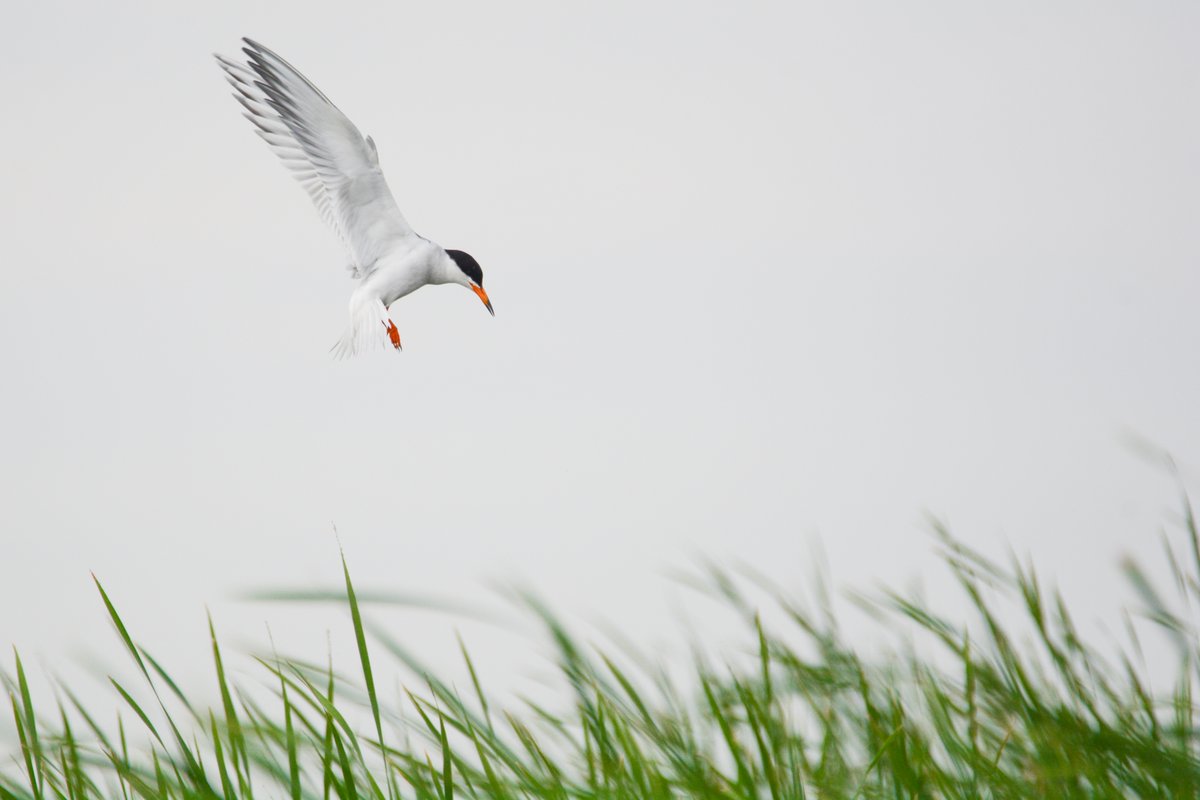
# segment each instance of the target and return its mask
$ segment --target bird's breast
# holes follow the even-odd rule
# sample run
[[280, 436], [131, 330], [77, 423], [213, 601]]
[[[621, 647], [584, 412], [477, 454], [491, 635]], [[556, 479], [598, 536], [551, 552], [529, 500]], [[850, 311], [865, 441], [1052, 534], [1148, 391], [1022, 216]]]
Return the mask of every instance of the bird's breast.
[[427, 254], [421, 251], [407, 253], [404, 257], [383, 263], [368, 279], [372, 291], [387, 305], [403, 297], [430, 282], [431, 263]]

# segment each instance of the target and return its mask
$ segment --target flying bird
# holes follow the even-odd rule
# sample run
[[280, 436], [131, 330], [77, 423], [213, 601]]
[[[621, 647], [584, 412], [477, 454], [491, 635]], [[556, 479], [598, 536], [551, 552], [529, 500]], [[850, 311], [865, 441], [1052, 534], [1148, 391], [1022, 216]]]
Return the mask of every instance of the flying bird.
[[460, 250], [448, 250], [415, 233], [402, 214], [381, 171], [376, 146], [313, 83], [272, 50], [248, 38], [243, 40], [245, 63], [215, 55], [256, 133], [264, 140], [304, 188], [325, 221], [331, 226], [349, 252], [349, 272], [358, 284], [349, 301], [349, 325], [332, 350], [336, 357], [348, 357], [388, 341], [397, 351], [402, 348], [399, 333], [389, 314], [390, 304], [427, 284], [459, 284], [474, 292], [494, 316], [492, 305], [484, 288], [481, 267], [474, 257]]

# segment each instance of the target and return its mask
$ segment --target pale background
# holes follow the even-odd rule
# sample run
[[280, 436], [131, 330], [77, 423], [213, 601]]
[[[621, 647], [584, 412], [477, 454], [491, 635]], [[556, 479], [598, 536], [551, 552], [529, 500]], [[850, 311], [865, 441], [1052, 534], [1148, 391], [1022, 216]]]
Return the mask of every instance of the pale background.
[[[328, 626], [344, 635], [343, 617], [235, 602], [246, 587], [331, 585], [339, 579], [335, 523], [359, 585], [491, 603], [493, 583], [530, 585], [571, 614], [607, 620], [642, 642], [667, 638], [686, 600], [663, 574], [702, 557], [743, 560], [802, 590], [819, 540], [839, 585], [923, 584], [934, 599], [954, 597], [932, 554], [928, 513], [989, 554], [1029, 553], [1084, 617], [1107, 624], [1126, 599], [1115, 564], [1125, 552], [1153, 559], [1178, 507], [1176, 483], [1128, 445], [1139, 438], [1171, 450], [1190, 483], [1200, 460], [1200, 227], [1200, 6], [1183, 2], [1089, 2], [665, 3], [9, 3], [0, 35], [4, 232], [0, 239], [0, 463], [4, 524], [0, 564], [0, 638], [53, 672], [92, 658], [120, 659], [88, 573], [101, 577], [137, 635], [190, 686], [208, 687], [204, 606], [233, 641], [263, 642], [266, 621], [286, 649], [319, 657]], [[497, 318], [458, 287], [423, 289], [394, 308], [406, 349], [335, 364], [326, 353], [342, 328], [350, 288], [341, 251], [304, 196], [240, 116], [210, 52], [235, 53], [242, 34], [259, 39], [301, 68], [377, 143], [395, 195], [418, 232], [480, 259]], [[452, 656], [450, 617], [400, 612], [388, 617], [407, 644], [436, 661]]]

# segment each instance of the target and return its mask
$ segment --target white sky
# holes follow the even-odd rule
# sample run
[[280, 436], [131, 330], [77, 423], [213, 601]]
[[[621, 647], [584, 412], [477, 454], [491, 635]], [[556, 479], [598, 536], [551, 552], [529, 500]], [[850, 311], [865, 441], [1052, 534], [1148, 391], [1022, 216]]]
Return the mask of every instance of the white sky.
[[[1115, 563], [1124, 552], [1156, 557], [1161, 529], [1176, 509], [1174, 484], [1130, 451], [1130, 432], [1170, 449], [1193, 478], [1200, 459], [1200, 226], [1200, 7], [1188, 2], [560, 3], [238, 3], [10, 3], [0, 33], [4, 234], [0, 238], [0, 470], [6, 530], [0, 555], [0, 637], [58, 670], [85, 651], [116, 652], [87, 572], [102, 578], [138, 635], [188, 680], [206, 681], [204, 604], [231, 638], [261, 640], [264, 620], [291, 649], [313, 655], [329, 622], [229, 600], [247, 586], [330, 584], [339, 578], [331, 524], [336, 522], [359, 586], [488, 598], [487, 582], [522, 579], [564, 608], [605, 617], [639, 638], [664, 636], [676, 612], [663, 573], [703, 555], [749, 561], [787, 585], [802, 586], [818, 536], [841, 584], [946, 584], [933, 559], [927, 512], [988, 553], [1029, 552], [1086, 614], [1105, 619], [1123, 598]], [[378, 145], [394, 194], [418, 232], [480, 259], [497, 318], [458, 287], [425, 288], [393, 308], [406, 348], [336, 364], [326, 353], [341, 330], [350, 289], [341, 249], [300, 190], [241, 118], [210, 52], [235, 53], [240, 35], [256, 37], [306, 72]], [[400, 622], [408, 644], [440, 656], [448, 619]]]

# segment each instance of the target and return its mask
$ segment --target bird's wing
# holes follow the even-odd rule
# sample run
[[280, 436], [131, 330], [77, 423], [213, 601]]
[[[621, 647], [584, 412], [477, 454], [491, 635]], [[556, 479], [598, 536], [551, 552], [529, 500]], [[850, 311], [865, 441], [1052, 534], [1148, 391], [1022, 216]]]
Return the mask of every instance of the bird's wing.
[[350, 252], [352, 273], [359, 278], [371, 273], [378, 258], [399, 240], [416, 235], [401, 213], [380, 170], [375, 145], [301, 73], [267, 47], [245, 38], [245, 65], [219, 55], [217, 59], [256, 130], [306, 190], [322, 217], [333, 228]]

